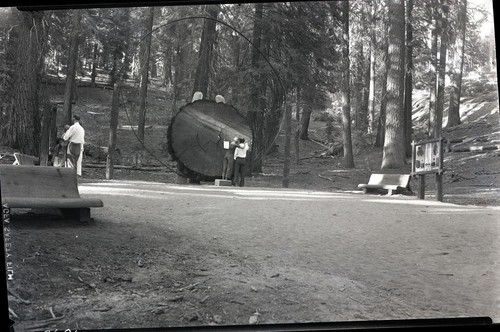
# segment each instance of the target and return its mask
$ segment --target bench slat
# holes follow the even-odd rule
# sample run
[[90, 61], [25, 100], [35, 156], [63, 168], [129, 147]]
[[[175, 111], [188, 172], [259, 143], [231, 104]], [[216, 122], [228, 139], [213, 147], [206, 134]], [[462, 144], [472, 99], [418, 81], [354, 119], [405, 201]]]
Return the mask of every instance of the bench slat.
[[77, 182], [75, 170], [70, 168], [62, 168], [50, 166], [27, 166], [1, 165], [0, 170], [0, 175], [2, 183], [2, 197], [59, 198], [80, 198]]
[[95, 207], [103, 207], [103, 202], [98, 199], [91, 199], [73, 198], [63, 199], [41, 198], [34, 198], [12, 197], [3, 197], [3, 203], [7, 203], [10, 208], [72, 208]]
[[395, 190], [400, 189], [405, 189], [405, 187], [403, 187], [396, 185], [373, 185], [365, 184], [362, 184], [358, 185], [358, 188], [362, 188], [377, 189], [377, 188], [384, 189], [391, 189]]

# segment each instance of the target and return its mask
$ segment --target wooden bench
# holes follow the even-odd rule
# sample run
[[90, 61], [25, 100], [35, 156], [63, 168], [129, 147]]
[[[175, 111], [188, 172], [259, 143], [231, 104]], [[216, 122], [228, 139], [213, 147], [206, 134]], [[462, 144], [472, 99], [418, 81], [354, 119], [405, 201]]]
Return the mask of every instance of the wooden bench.
[[28, 166], [0, 165], [0, 180], [2, 204], [6, 204], [11, 208], [57, 208], [61, 210], [63, 216], [84, 221], [90, 221], [90, 207], [103, 207], [103, 202], [99, 199], [87, 199], [81, 198], [78, 190], [76, 170], [69, 168], [63, 168], [48, 166]]
[[14, 153], [15, 160], [13, 165], [39, 165], [40, 163], [39, 158], [32, 156], [24, 154], [18, 153]]
[[369, 179], [368, 184], [359, 184], [358, 187], [362, 189], [365, 194], [371, 190], [388, 190], [388, 195], [392, 195], [394, 192], [407, 191], [411, 191], [410, 186], [409, 188], [410, 175], [406, 174], [372, 174]]

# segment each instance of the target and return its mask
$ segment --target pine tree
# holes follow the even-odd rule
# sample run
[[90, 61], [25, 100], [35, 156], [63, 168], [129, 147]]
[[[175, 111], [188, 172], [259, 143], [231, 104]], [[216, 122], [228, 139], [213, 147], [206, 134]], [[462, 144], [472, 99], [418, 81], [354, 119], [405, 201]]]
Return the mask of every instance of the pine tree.
[[389, 0], [389, 48], [388, 59], [389, 67], [387, 81], [387, 108], [385, 138], [383, 153], [382, 169], [402, 167], [405, 163], [403, 104], [404, 96], [404, 30], [405, 22], [404, 0]]

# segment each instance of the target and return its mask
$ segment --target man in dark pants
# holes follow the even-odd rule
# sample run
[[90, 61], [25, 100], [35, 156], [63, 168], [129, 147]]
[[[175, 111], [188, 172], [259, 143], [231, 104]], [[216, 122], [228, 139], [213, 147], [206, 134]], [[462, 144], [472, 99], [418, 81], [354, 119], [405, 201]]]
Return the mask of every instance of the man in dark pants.
[[235, 137], [229, 144], [229, 149], [227, 150], [223, 160], [223, 170], [222, 179], [226, 180], [229, 179], [233, 179], [234, 159], [234, 151], [236, 147], [239, 142], [237, 137]]
[[242, 188], [244, 186], [245, 166], [245, 161], [247, 153], [249, 147], [244, 138], [240, 138], [238, 146], [236, 146], [234, 153], [234, 172], [233, 185], [238, 185]]

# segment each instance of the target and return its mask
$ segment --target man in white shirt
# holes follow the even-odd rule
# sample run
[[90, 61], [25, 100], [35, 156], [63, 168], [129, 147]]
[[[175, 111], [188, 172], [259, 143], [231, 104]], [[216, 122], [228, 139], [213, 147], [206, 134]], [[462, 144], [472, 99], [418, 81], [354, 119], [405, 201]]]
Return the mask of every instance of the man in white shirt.
[[65, 141], [69, 142], [67, 151], [68, 155], [69, 162], [71, 167], [76, 169], [77, 175], [81, 176], [82, 172], [82, 167], [81, 167], [83, 155], [84, 138], [85, 134], [84, 128], [79, 124], [80, 118], [78, 115], [73, 115], [73, 124], [65, 133], [63, 137]]
[[233, 185], [238, 185], [242, 188], [244, 185], [245, 162], [247, 153], [249, 149], [249, 145], [246, 143], [244, 138], [239, 138], [239, 145], [236, 146], [234, 153], [234, 172]]

